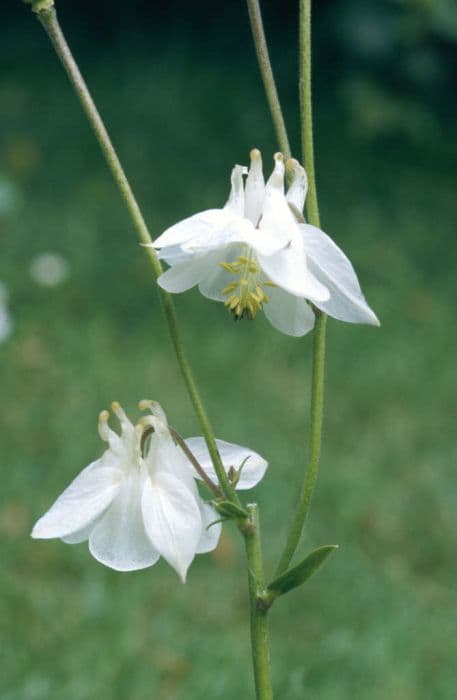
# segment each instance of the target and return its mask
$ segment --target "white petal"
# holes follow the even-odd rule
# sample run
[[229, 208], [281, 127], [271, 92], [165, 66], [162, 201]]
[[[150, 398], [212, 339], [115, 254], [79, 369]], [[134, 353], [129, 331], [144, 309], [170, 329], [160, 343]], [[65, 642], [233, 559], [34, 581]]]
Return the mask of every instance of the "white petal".
[[47, 512], [38, 520], [31, 533], [32, 537], [45, 539], [57, 537], [62, 538], [73, 534], [88, 526], [98, 518], [113, 500], [119, 490], [122, 477], [122, 473], [119, 469], [105, 465], [107, 453], [101, 459], [91, 464], [82, 471], [59, 497]]
[[310, 331], [314, 327], [315, 317], [313, 311], [305, 300], [290, 294], [278, 288], [268, 289], [269, 302], [264, 304], [263, 308], [265, 315], [273, 326], [283, 333], [292, 336], [299, 337], [304, 335]]
[[[265, 473], [268, 463], [259, 454], [248, 448], [217, 439], [216, 443], [225, 469], [228, 474], [231, 467], [238, 469], [244, 464], [242, 468], [240, 477], [236, 488], [241, 490], [252, 488], [261, 480]], [[184, 440], [208, 476], [217, 483], [217, 476], [214, 470], [213, 464], [203, 437], [194, 437]]]
[[292, 173], [291, 180], [287, 193], [286, 199], [288, 204], [292, 206], [300, 215], [302, 214], [308, 188], [308, 181], [306, 172], [299, 162], [294, 159], [287, 160], [286, 169]]
[[169, 435], [167, 416], [163, 408], [160, 403], [154, 400], [143, 400], [139, 402], [138, 406], [142, 411], [147, 410], [152, 414], [152, 416], [158, 420], [158, 423], [153, 421], [153, 427], [158, 427], [160, 433], [165, 433]]
[[225, 208], [230, 210], [241, 217], [244, 217], [244, 192], [243, 175], [247, 174], [247, 169], [245, 166], [235, 165], [231, 174], [231, 189], [228, 201], [225, 206]]
[[180, 293], [193, 287], [199, 283], [205, 276], [209, 270], [212, 270], [217, 263], [214, 259], [214, 254], [204, 254], [193, 257], [186, 261], [175, 265], [170, 268], [158, 278], [158, 285], [170, 293]]
[[268, 180], [266, 186], [267, 191], [269, 191], [265, 193], [268, 194], [272, 191], [275, 191], [284, 194], [284, 176], [285, 172], [284, 159], [283, 154], [278, 152], [274, 154], [273, 158], [275, 163], [273, 171]]
[[303, 239], [310, 269], [330, 291], [330, 298], [326, 301], [316, 301], [316, 306], [334, 318], [347, 322], [379, 325], [379, 321], [368, 305], [363, 295], [355, 272], [350, 261], [338, 246], [322, 230], [310, 225], [301, 225], [300, 229], [303, 235]]
[[306, 259], [302, 242], [297, 240], [273, 255], [267, 256], [258, 256], [258, 262], [269, 280], [275, 283], [281, 288], [294, 295], [314, 301], [326, 301], [330, 296], [329, 292], [325, 286], [320, 283], [307, 267]]
[[93, 530], [89, 538], [89, 549], [94, 558], [103, 564], [117, 571], [130, 571], [142, 569], [153, 565], [158, 559], [160, 555], [153, 546], [145, 531], [142, 514], [141, 501], [144, 479], [140, 472], [132, 469], [125, 477], [118, 494], [107, 511]]
[[162, 474], [168, 474], [178, 479], [197, 497], [198, 493], [193, 479], [194, 473], [194, 468], [182, 451], [175, 443], [164, 423], [160, 428], [160, 422], [153, 418], [155, 425], [155, 431], [151, 436], [148, 451], [144, 461], [145, 466], [149, 474], [153, 479]]
[[121, 435], [119, 435], [111, 429], [108, 423], [109, 415], [109, 411], [102, 411], [99, 416], [98, 430], [101, 438], [109, 443], [110, 448], [105, 454], [104, 458], [110, 461], [109, 466], [115, 466], [121, 468], [128, 468], [132, 462], [136, 463], [140, 457], [140, 436], [118, 402], [113, 402], [111, 406], [121, 425]]
[[185, 582], [187, 570], [195, 555], [202, 535], [202, 520], [199, 507], [192, 491], [180, 480], [171, 474], [161, 474], [146, 481], [143, 491], [142, 500], [142, 510], [146, 531], [153, 545], [167, 561], [177, 572], [183, 582]]
[[258, 225], [262, 212], [265, 189], [265, 184], [263, 175], [261, 154], [257, 149], [253, 149], [250, 154], [251, 162], [245, 188], [245, 216], [252, 222], [254, 226]]
[[109, 411], [104, 410], [100, 412], [98, 422], [98, 431], [101, 439], [109, 444], [112, 451], [118, 454], [123, 450], [122, 439], [110, 426], [108, 421], [110, 416]]
[[222, 526], [220, 522], [215, 522], [220, 519], [220, 515], [215, 510], [215, 509], [201, 499], [199, 504], [202, 521], [202, 534], [197, 549], [197, 554], [207, 553], [215, 549], [218, 543], [222, 529]]
[[121, 425], [122, 437], [125, 441], [126, 438], [133, 439], [135, 432], [135, 428], [132, 423], [129, 419], [119, 403], [116, 400], [111, 406], [113, 411], [116, 415]]
[[262, 218], [259, 225], [261, 232], [267, 231], [274, 236], [280, 246], [284, 247], [297, 236], [297, 224], [284, 195], [284, 169], [283, 158], [281, 154], [275, 154], [275, 168], [266, 185]]
[[158, 237], [151, 245], [155, 248], [161, 248], [169, 246], [181, 245], [195, 236], [205, 234], [209, 234], [214, 231], [225, 226], [226, 222], [231, 217], [230, 212], [224, 209], [210, 209], [196, 214], [181, 221], [169, 228]]

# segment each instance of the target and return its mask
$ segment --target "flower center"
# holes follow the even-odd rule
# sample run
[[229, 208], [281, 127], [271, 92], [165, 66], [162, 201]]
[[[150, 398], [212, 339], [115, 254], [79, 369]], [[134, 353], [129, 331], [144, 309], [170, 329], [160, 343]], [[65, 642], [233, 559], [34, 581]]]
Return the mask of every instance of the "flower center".
[[264, 290], [264, 286], [275, 287], [275, 284], [266, 280], [262, 280], [260, 267], [252, 252], [247, 251], [247, 255], [241, 255], [232, 263], [223, 262], [219, 263], [226, 271], [238, 277], [222, 290], [222, 294], [227, 297], [224, 304], [234, 316], [238, 320], [243, 318], [254, 319], [258, 311], [262, 309], [263, 304], [268, 303], [269, 299]]

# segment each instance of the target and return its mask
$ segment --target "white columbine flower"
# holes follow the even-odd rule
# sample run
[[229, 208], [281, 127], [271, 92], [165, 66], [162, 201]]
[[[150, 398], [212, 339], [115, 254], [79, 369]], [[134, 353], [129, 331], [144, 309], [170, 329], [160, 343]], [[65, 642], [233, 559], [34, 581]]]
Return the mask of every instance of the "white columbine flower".
[[[304, 223], [302, 215], [307, 189], [306, 173], [297, 161], [291, 160], [286, 164], [292, 170], [292, 181], [286, 196], [284, 192], [284, 163], [282, 153], [275, 154], [275, 169], [265, 185], [263, 176], [261, 154], [256, 149], [251, 152], [250, 169], [237, 165], [232, 171], [230, 196], [223, 209], [211, 209], [196, 214], [167, 229], [152, 245], [160, 251], [159, 256], [171, 266], [159, 279], [160, 287], [172, 293], [180, 293], [196, 285], [205, 297], [224, 303], [236, 318], [253, 318], [262, 308], [272, 325], [284, 333], [294, 336], [305, 335], [314, 326], [314, 314], [308, 302], [337, 319], [349, 322], [379, 325], [378, 319], [366, 302], [350, 261], [329, 237], [317, 227]], [[247, 174], [245, 185], [242, 177]]]
[[[220, 523], [213, 524], [219, 517], [216, 511], [200, 497], [195, 481], [198, 476], [189, 460], [172, 439], [164, 412], [156, 402], [141, 402], [140, 408], [150, 408], [152, 415], [142, 419], [134, 427], [118, 403], [113, 403], [112, 407], [121, 424], [121, 435], [116, 434], [108, 425], [108, 411], [100, 413], [99, 432], [101, 437], [109, 446], [100, 459], [87, 466], [73, 481], [35, 525], [32, 532], [34, 538], [61, 538], [64, 542], [75, 544], [88, 540], [91, 554], [104, 565], [119, 571], [132, 571], [152, 566], [162, 555], [185, 582], [187, 570], [195, 555], [213, 550], [217, 545], [221, 529]], [[217, 440], [225, 469], [238, 468], [244, 463], [237, 488], [251, 488], [262, 478], [268, 464], [256, 452]], [[210, 477], [214, 477], [203, 438], [190, 438], [188, 445]], [[153, 429], [146, 452], [142, 455], [145, 429]]]

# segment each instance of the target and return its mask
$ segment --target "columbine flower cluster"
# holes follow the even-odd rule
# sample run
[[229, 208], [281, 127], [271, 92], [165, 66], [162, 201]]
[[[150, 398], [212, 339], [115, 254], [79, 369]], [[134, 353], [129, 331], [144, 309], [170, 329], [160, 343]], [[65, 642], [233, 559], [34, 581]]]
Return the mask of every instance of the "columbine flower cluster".
[[[340, 320], [356, 323], [380, 324], [367, 304], [350, 261], [323, 231], [304, 222], [303, 211], [307, 190], [307, 176], [302, 166], [292, 158], [285, 165], [282, 154], [276, 153], [274, 171], [265, 185], [260, 151], [252, 150], [250, 170], [237, 164], [232, 171], [230, 196], [224, 208], [200, 212], [166, 230], [153, 244], [170, 267], [159, 279], [160, 286], [171, 293], [183, 292], [197, 284], [204, 297], [223, 302], [236, 319], [254, 318], [262, 309], [272, 325], [293, 337], [305, 335], [314, 325], [314, 307]], [[100, 413], [99, 434], [109, 447], [101, 457], [83, 470], [35, 525], [31, 536], [38, 538], [60, 538], [70, 544], [88, 540], [90, 552], [100, 562], [121, 572], [151, 567], [161, 556], [177, 571], [183, 582], [194, 555], [214, 550], [222, 529], [216, 509], [201, 498], [195, 481], [204, 477], [218, 483], [204, 439], [195, 437], [177, 443], [163, 411], [157, 402], [142, 401], [139, 409], [149, 409], [150, 413], [133, 426], [118, 403], [111, 405], [122, 427], [119, 435], [109, 427], [107, 410]], [[252, 488], [262, 477], [268, 464], [261, 456], [249, 449], [217, 440], [222, 463], [234, 486], [239, 489]], [[290, 174], [288, 191], [284, 193], [284, 179], [286, 167]]]
[[[99, 418], [99, 435], [109, 446], [101, 457], [90, 464], [79, 474], [35, 525], [32, 532], [34, 538], [61, 538], [65, 543], [75, 544], [88, 540], [90, 552], [102, 564], [119, 571], [131, 571], [153, 566], [161, 555], [177, 572], [183, 582], [195, 555], [213, 550], [217, 545], [221, 530], [218, 513], [200, 497], [196, 482], [199, 476], [183, 450], [173, 441], [164, 411], [156, 402], [142, 401], [139, 409], [149, 409], [152, 415], [143, 417], [134, 427], [118, 403], [113, 403], [112, 408], [120, 423], [122, 433], [118, 434], [108, 425], [109, 413], [103, 410]], [[252, 488], [263, 476], [268, 464], [261, 456], [247, 448], [217, 440], [217, 444], [226, 473], [237, 475], [236, 489]], [[195, 436], [184, 442], [210, 480], [217, 480], [204, 439]]]
[[198, 285], [200, 292], [207, 298], [223, 302], [236, 319], [253, 318], [262, 309], [271, 324], [284, 333], [293, 336], [302, 336], [312, 329], [315, 320], [311, 304], [334, 318], [347, 322], [379, 325], [377, 317], [367, 304], [350, 261], [335, 243], [320, 229], [304, 222], [303, 211], [307, 190], [307, 179], [304, 168], [291, 158], [286, 165], [291, 174], [291, 182], [286, 195], [284, 191], [285, 166], [282, 154], [276, 153], [273, 173], [265, 185], [260, 151], [253, 149], [250, 168], [236, 165], [232, 171], [230, 196], [224, 208], [200, 212], [172, 226], [159, 236], [152, 245], [159, 250], [159, 256], [171, 266], [159, 279], [160, 287], [172, 293], [179, 293]]

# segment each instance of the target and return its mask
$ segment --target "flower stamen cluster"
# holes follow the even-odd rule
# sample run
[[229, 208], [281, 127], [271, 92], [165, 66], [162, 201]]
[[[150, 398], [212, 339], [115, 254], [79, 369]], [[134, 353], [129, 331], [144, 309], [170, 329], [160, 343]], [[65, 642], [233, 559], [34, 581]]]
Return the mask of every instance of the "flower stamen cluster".
[[252, 253], [246, 255], [239, 255], [235, 261], [231, 263], [223, 261], [219, 264], [224, 270], [240, 278], [228, 284], [221, 292], [223, 296], [228, 296], [224, 303], [228, 310], [233, 314], [236, 319], [248, 318], [252, 320], [262, 308], [263, 304], [268, 303], [269, 299], [263, 288], [265, 286], [276, 287], [274, 283], [268, 280], [263, 280], [260, 275], [261, 269], [255, 257]]

